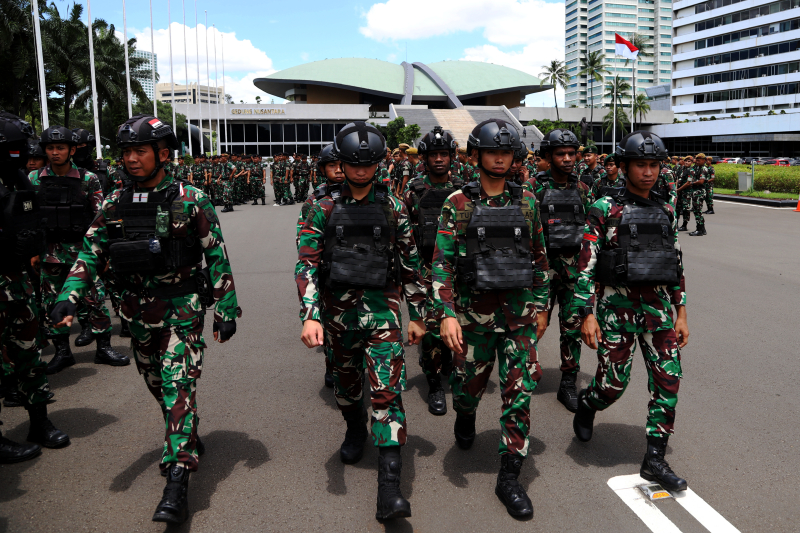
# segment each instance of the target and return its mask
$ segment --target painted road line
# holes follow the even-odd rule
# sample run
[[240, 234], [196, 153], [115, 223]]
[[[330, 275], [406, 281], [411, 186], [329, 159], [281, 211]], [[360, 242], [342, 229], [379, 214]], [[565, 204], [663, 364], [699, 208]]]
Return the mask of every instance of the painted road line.
[[[608, 480], [607, 484], [645, 524], [654, 533], [680, 533], [679, 529], [650, 501], [638, 487], [650, 483], [642, 478], [637, 474], [632, 475], [618, 476]], [[711, 533], [741, 533], [737, 529], [695, 493], [691, 489], [678, 493], [672, 493], [676, 501]]]
[[649, 483], [638, 475], [617, 476], [608, 480], [608, 485], [623, 501], [644, 523], [653, 533], [681, 533], [679, 529], [650, 501], [637, 486]]
[[719, 203], [723, 203], [731, 205], [744, 206], [760, 208], [776, 210], [784, 211], [791, 210], [791, 207], [778, 207], [764, 206], [739, 202], [734, 202], [716, 199], [714, 201]]
[[685, 492], [673, 494], [675, 500], [706, 528], [712, 533], [741, 533], [734, 526], [689, 488]]

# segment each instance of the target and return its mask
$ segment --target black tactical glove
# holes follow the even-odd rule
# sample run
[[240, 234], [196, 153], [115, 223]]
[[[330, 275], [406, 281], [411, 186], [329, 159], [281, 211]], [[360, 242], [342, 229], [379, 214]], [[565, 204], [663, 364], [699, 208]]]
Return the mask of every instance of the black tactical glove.
[[220, 322], [213, 322], [213, 332], [219, 332], [219, 341], [225, 341], [231, 338], [236, 332], [236, 320]]
[[49, 314], [53, 324], [57, 324], [63, 321], [66, 316], [71, 316], [75, 317], [76, 313], [76, 305], [71, 302], [69, 300], [56, 303]]

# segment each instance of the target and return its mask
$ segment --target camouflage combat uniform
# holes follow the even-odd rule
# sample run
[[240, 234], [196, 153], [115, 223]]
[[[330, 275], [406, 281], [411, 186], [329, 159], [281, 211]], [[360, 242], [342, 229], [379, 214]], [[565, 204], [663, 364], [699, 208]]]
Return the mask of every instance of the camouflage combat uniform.
[[[678, 218], [682, 217], [684, 222], [688, 223], [690, 215], [691, 205], [691, 197], [692, 189], [690, 187], [677, 193], [676, 208], [676, 215]], [[676, 183], [676, 191], [688, 181], [690, 173], [690, 169], [684, 166], [680, 166], [677, 172]]]
[[297, 203], [303, 202], [307, 199], [309, 192], [309, 179], [311, 171], [310, 165], [305, 159], [301, 159], [295, 164], [293, 172], [293, 178], [295, 190], [294, 193], [294, 198]]
[[706, 195], [705, 185], [696, 183], [700, 180], [707, 178], [707, 170], [705, 166], [696, 164], [689, 168], [687, 179], [693, 184], [689, 188], [684, 191], [690, 191], [691, 199], [691, 208], [694, 215], [696, 224], [704, 226], [704, 218], [702, 212], [702, 205]]
[[[497, 291], [483, 291], [472, 289], [468, 283], [457, 275], [455, 264], [467, 255], [466, 229], [474, 208], [471, 200], [462, 189], [449, 197], [442, 208], [432, 268], [432, 317], [440, 321], [447, 317], [456, 318], [461, 326], [463, 339], [462, 354], [453, 354], [453, 371], [450, 377], [450, 385], [453, 392], [453, 408], [459, 415], [474, 416], [487, 386], [495, 361], [499, 358], [499, 376], [502, 399], [500, 454], [526, 456], [528, 452], [530, 425], [530, 399], [541, 375], [537, 351], [537, 312], [546, 311], [549, 286], [548, 265], [537, 200], [530, 192], [524, 191], [521, 206], [530, 231], [534, 281], [531, 288]], [[494, 207], [509, 205], [512, 197], [507, 186], [501, 195], [490, 197], [481, 189], [480, 194], [482, 205]]]
[[280, 204], [283, 199], [288, 199], [289, 196], [288, 191], [289, 187], [287, 173], [287, 167], [288, 163], [284, 161], [273, 162], [271, 172], [272, 170], [273, 189], [275, 197], [275, 203]]
[[673, 171], [666, 165], [662, 163], [659, 177], [654, 188], [659, 191], [666, 192], [666, 200], [674, 210], [676, 208], [677, 198], [675, 177]]
[[705, 201], [708, 209], [713, 211], [713, 207], [714, 185], [713, 181], [708, 181], [715, 179], [715, 169], [713, 164], [710, 163], [706, 165], [707, 175], [707, 180], [705, 183]]
[[265, 197], [264, 177], [265, 173], [264, 171], [266, 163], [262, 163], [260, 160], [252, 164], [252, 169], [250, 177], [250, 197], [255, 200], [260, 199], [264, 199]]
[[[620, 398], [628, 385], [632, 363], [632, 353], [639, 339], [648, 374], [648, 385], [651, 396], [648, 408], [647, 435], [658, 437], [672, 434], [679, 386], [682, 375], [680, 356], [671, 307], [686, 305], [685, 281], [681, 273], [679, 285], [599, 287], [596, 316], [603, 337], [597, 352], [598, 364], [595, 376], [587, 391], [587, 400], [594, 409], [603, 410]], [[671, 205], [657, 197], [653, 201], [645, 200], [627, 191], [621, 196], [605, 197], [594, 203], [589, 213], [578, 263], [579, 276], [576, 286], [574, 305], [576, 310], [581, 307], [592, 308], [595, 303], [595, 269], [599, 250], [619, 248], [617, 228], [625, 205], [660, 206], [670, 219], [675, 248], [680, 251], [676, 220]]]
[[368, 371], [372, 412], [371, 429], [373, 444], [379, 447], [403, 445], [406, 441], [406, 417], [401, 398], [406, 381], [400, 302], [404, 296], [407, 303], [410, 320], [422, 320], [426, 294], [419, 272], [419, 259], [405, 206], [381, 186], [374, 184], [366, 197], [360, 201], [353, 200], [348, 184], [343, 184], [340, 197], [346, 205], [355, 203], [366, 205], [376, 203], [376, 189], [380, 189], [386, 202], [384, 210], [391, 212], [395, 229], [391, 237], [399, 268], [399, 280], [390, 280], [384, 289], [340, 289], [327, 287], [320, 279], [320, 268], [325, 244], [324, 231], [335, 204], [330, 196], [323, 197], [313, 206], [300, 235], [299, 257], [295, 272], [301, 306], [300, 319], [320, 320], [333, 358], [334, 391], [338, 407], [344, 413], [362, 409], [362, 387], [364, 371]]
[[[197, 423], [196, 381], [200, 378], [206, 345], [202, 334], [205, 320], [205, 311], [196, 293], [173, 298], [148, 296], [147, 290], [161, 290], [194, 280], [201, 265], [181, 267], [164, 275], [126, 274], [123, 279], [122, 315], [129, 323], [132, 336], [132, 346], [138, 370], [161, 408], [165, 423], [165, 438], [160, 469], [165, 470], [176, 462], [192, 471], [197, 470], [198, 461], [196, 449]], [[191, 185], [180, 183], [178, 195], [173, 202], [170, 210], [171, 236], [196, 238], [201, 243], [206, 264], [210, 271], [215, 307], [214, 318], [216, 322], [236, 320], [237, 316], [237, 301], [231, 269], [217, 216], [207, 196]], [[115, 191], [103, 204], [101, 212], [87, 232], [83, 249], [71, 269], [58, 300], [77, 302], [94, 284], [99, 270], [109, 260], [109, 240], [107, 221], [117, 220], [117, 207], [123, 191]], [[164, 191], [176, 180], [168, 174], [152, 191]]]
[[603, 188], [620, 188], [626, 186], [626, 179], [619, 173], [614, 181], [610, 181], [608, 174], [601, 178], [597, 179], [592, 187], [591, 191], [593, 199], [598, 199], [604, 196], [600, 194]]

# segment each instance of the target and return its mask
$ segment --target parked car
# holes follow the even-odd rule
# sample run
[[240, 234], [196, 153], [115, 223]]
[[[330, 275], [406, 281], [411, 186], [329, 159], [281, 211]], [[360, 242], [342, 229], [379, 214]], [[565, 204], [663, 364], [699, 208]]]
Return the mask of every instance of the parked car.
[[751, 164], [754, 158], [750, 157], [745, 157], [741, 158], [741, 164], [747, 164], [747, 165]]
[[800, 166], [800, 159], [794, 159], [789, 161], [790, 165], [791, 166]]
[[756, 158], [755, 159], [755, 164], [758, 165], [770, 165], [774, 164], [775, 160], [774, 158], [760, 157]]
[[779, 159], [775, 160], [774, 166], [791, 166], [789, 160], [787, 159]]
[[708, 158], [708, 162], [712, 164], [718, 164], [720, 161], [720, 157], [718, 156], [709, 156]]

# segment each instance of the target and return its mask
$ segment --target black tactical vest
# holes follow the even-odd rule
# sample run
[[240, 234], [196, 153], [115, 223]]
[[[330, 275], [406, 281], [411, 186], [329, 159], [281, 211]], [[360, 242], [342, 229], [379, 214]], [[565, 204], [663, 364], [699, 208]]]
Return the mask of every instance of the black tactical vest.
[[[183, 217], [183, 203], [179, 197], [180, 184], [177, 180], [162, 192], [137, 193], [133, 188], [127, 188], [123, 191], [116, 207], [117, 221], [108, 220], [109, 250], [111, 267], [115, 274], [129, 274], [154, 275], [165, 274], [178, 268], [186, 266], [199, 265], [203, 256], [201, 242], [195, 237], [173, 237], [172, 232], [172, 221], [179, 217]], [[153, 251], [154, 246], [161, 251]]]
[[566, 189], [546, 189], [541, 202], [541, 217], [548, 254], [568, 256], [579, 252], [581, 245], [585, 223], [585, 213], [581, 196], [573, 177], [571, 177]]
[[341, 195], [334, 198], [335, 204], [325, 229], [325, 247], [323, 253], [323, 273], [329, 286], [338, 289], [382, 289], [391, 283], [399, 284], [399, 269], [394, 248], [396, 225], [389, 201], [387, 188], [378, 184], [373, 184], [375, 191], [375, 202], [366, 205], [354, 204], [345, 204]]
[[444, 201], [456, 190], [451, 188], [440, 189], [436, 188], [426, 188], [421, 178], [417, 178], [409, 185], [415, 199], [417, 215], [417, 219], [412, 221], [416, 244], [424, 261], [428, 263], [432, 262], [438, 229], [438, 223]]
[[108, 165], [105, 161], [101, 161], [93, 172], [95, 173], [98, 178], [100, 182], [104, 197], [108, 195], [112, 189], [108, 174]]
[[32, 190], [9, 190], [4, 184], [0, 183], [0, 247], [2, 251], [0, 255], [0, 272], [7, 273], [19, 273], [29, 266], [31, 258], [43, 252], [45, 247], [44, 232], [40, 228], [41, 215], [37, 193]]
[[506, 182], [512, 198], [508, 205], [501, 207], [491, 207], [482, 205], [480, 198], [480, 183], [472, 182], [461, 189], [473, 204], [473, 211], [466, 229], [466, 257], [459, 258], [458, 269], [458, 276], [473, 288], [480, 290], [502, 290], [531, 288], [533, 284], [533, 269], [531, 253], [531, 237], [525, 213], [521, 205], [523, 189], [514, 183]]
[[598, 198], [604, 197], [610, 195], [615, 194], [616, 191], [626, 186], [626, 180], [618, 175], [617, 179], [612, 183], [606, 178], [602, 178], [601, 184], [598, 190]]
[[54, 242], [65, 243], [81, 242], [94, 217], [87, 183], [85, 179], [85, 170], [81, 169], [79, 178], [44, 175], [40, 173], [38, 191], [41, 216], [46, 222], [45, 227], [48, 239]]
[[590, 170], [586, 170], [580, 177], [580, 181], [587, 185], [590, 189], [593, 185], [595, 180], [595, 176]]
[[677, 285], [681, 276], [679, 254], [674, 245], [674, 238], [669, 217], [662, 207], [654, 202], [649, 202], [653, 205], [644, 206], [632, 204], [625, 205], [617, 232], [618, 247], [601, 250], [598, 255], [596, 270], [596, 281], [602, 285], [610, 286]]

